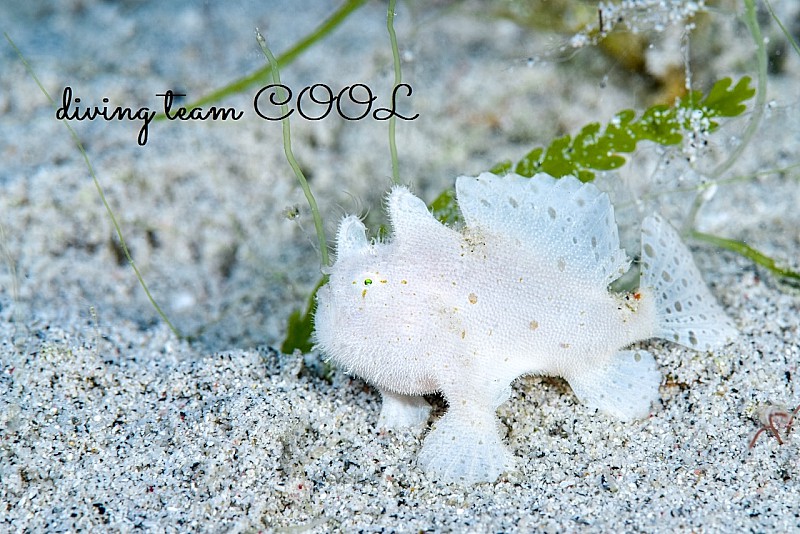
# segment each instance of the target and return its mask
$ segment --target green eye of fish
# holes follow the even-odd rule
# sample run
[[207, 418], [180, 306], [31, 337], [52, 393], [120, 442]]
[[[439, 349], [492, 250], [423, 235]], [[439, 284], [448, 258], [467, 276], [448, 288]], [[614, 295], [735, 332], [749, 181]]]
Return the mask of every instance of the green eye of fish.
[[372, 283], [373, 282], [371, 278], [366, 278], [364, 281], [364, 285], [371, 285]]

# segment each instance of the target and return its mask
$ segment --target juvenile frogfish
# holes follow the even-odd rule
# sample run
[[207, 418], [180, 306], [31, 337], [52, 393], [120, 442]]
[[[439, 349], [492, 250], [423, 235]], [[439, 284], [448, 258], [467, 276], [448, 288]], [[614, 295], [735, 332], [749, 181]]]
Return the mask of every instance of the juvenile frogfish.
[[338, 228], [336, 261], [329, 269], [330, 280], [318, 291], [315, 330], [316, 346], [334, 362], [378, 388], [383, 400], [378, 425], [387, 428], [421, 425], [428, 421], [430, 407], [421, 395], [441, 392], [449, 407], [425, 437], [418, 459], [419, 467], [440, 481], [473, 483], [494, 480], [515, 466], [515, 459], [501, 439], [496, 409], [509, 398], [511, 382], [523, 375], [553, 375], [565, 378], [580, 401], [624, 421], [648, 416], [652, 403], [658, 399], [661, 376], [650, 352], [626, 348], [636, 342], [656, 337], [700, 351], [709, 351], [731, 342], [738, 332], [706, 287], [688, 249], [668, 222], [656, 214], [642, 221], [640, 287], [634, 294], [610, 292], [609, 285], [629, 269], [631, 261], [619, 245], [618, 231], [610, 199], [594, 185], [569, 177], [555, 179], [543, 173], [528, 179], [514, 174], [501, 177], [486, 173], [476, 177], [458, 177], [455, 191], [465, 227], [457, 229], [438, 222], [422, 201], [403, 186], [393, 187], [387, 201], [392, 233], [390, 241], [368, 240], [365, 227], [357, 216], [345, 216]]

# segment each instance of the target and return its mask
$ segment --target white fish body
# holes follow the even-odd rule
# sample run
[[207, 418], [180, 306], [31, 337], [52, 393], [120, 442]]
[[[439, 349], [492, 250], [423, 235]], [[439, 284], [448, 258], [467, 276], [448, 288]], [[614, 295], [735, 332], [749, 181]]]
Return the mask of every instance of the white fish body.
[[345, 217], [338, 228], [336, 262], [330, 269], [330, 281], [319, 290], [315, 326], [316, 345], [336, 363], [379, 388], [384, 401], [379, 424], [388, 427], [410, 426], [427, 422], [430, 406], [419, 396], [440, 391], [449, 403], [448, 411], [425, 439], [418, 463], [442, 480], [492, 481], [515, 464], [497, 432], [496, 408], [507, 399], [512, 381], [523, 374], [562, 375], [584, 403], [625, 420], [646, 417], [657, 396], [661, 377], [650, 353], [624, 349], [634, 342], [658, 336], [702, 351], [716, 348], [736, 337], [735, 327], [713, 299], [678, 234], [657, 215], [643, 221], [641, 288], [634, 294], [617, 295], [608, 291], [608, 285], [627, 271], [630, 261], [621, 248], [609, 198], [595, 187], [568, 176], [557, 180], [543, 173], [530, 179], [514, 175], [500, 177], [487, 173], [476, 177], [459, 177], [456, 183], [457, 199], [466, 224], [462, 232], [443, 225], [432, 216], [423, 202], [402, 185], [394, 188], [387, 199], [393, 238], [388, 242], [368, 242], [364, 225], [356, 216]]

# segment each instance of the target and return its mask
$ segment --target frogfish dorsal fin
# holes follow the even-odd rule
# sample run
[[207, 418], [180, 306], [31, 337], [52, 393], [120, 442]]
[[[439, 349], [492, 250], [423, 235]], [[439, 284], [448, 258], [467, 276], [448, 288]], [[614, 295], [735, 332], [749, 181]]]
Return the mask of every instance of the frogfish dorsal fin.
[[456, 181], [458, 203], [468, 228], [479, 229], [518, 241], [520, 246], [534, 251], [548, 262], [548, 266], [584, 280], [606, 286], [628, 270], [630, 261], [619, 245], [618, 231], [612, 207], [607, 195], [591, 183], [583, 183], [571, 176], [556, 179], [543, 173], [527, 178], [514, 174], [500, 177], [487, 172], [477, 177], [461, 176]]

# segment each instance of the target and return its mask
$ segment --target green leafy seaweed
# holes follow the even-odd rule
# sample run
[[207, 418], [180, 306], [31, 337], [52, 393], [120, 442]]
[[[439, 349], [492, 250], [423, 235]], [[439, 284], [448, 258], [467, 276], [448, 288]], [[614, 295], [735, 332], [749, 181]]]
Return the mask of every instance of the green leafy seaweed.
[[[685, 132], [698, 126], [711, 133], [719, 126], [714, 118], [738, 116], [746, 110], [745, 102], [754, 96], [756, 90], [750, 86], [750, 77], [744, 77], [734, 85], [730, 77], [717, 81], [704, 98], [700, 91], [692, 91], [680, 99], [674, 106], [658, 105], [648, 108], [638, 119], [634, 110], [624, 110], [615, 115], [601, 132], [600, 123], [591, 123], [585, 126], [573, 137], [568, 135], [555, 139], [548, 148], [536, 147], [512, 167], [515, 173], [529, 177], [539, 172], [544, 172], [556, 177], [572, 175], [584, 182], [593, 181], [596, 171], [611, 170], [621, 167], [627, 160], [620, 154], [634, 152], [638, 142], [646, 140], [666, 146], [680, 144]], [[500, 167], [507, 172], [511, 168]]]
[[[646, 140], [667, 146], [679, 144], [683, 139], [685, 133], [699, 127], [708, 132], [714, 131], [719, 126], [714, 118], [738, 116], [746, 110], [745, 102], [755, 96], [755, 89], [750, 86], [750, 77], [744, 77], [734, 85], [731, 78], [724, 78], [715, 83], [705, 97], [699, 90], [692, 91], [677, 101], [674, 106], [658, 105], [648, 108], [637, 119], [637, 112], [629, 109], [617, 113], [603, 129], [599, 123], [591, 123], [583, 127], [574, 137], [567, 135], [557, 138], [547, 147], [535, 147], [516, 163], [506, 160], [491, 167], [490, 172], [501, 175], [511, 172], [528, 177], [543, 172], [557, 178], [571, 174], [586, 183], [595, 179], [595, 171], [615, 170], [626, 164], [626, 158], [621, 154], [635, 152], [638, 142]], [[448, 189], [439, 195], [430, 206], [434, 214], [440, 221], [450, 224], [458, 222], [460, 217], [453, 189]]]
[[442, 192], [429, 206], [435, 218], [444, 223], [451, 225], [460, 221], [461, 214], [457, 204], [455, 190], [450, 188]]

